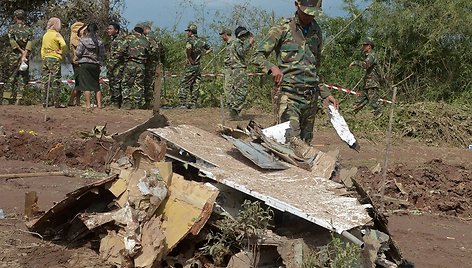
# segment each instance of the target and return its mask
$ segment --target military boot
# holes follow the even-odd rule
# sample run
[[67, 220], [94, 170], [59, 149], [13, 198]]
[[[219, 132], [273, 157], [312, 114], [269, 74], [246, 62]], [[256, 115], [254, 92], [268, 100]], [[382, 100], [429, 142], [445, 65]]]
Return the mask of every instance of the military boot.
[[229, 115], [231, 121], [241, 121], [242, 119], [237, 111], [233, 109], [231, 109]]
[[134, 108], [130, 100], [124, 99], [121, 105], [121, 109], [126, 110], [132, 110]]

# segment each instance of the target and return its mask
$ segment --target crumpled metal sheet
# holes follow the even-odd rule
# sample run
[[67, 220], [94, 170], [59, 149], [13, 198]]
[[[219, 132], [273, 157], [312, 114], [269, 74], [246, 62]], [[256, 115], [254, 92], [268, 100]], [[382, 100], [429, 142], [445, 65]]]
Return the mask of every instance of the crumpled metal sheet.
[[339, 137], [345, 142], [352, 148], [358, 151], [360, 147], [359, 146], [356, 140], [356, 139], [350, 130], [345, 120], [341, 114], [339, 112], [333, 105], [329, 105], [328, 108], [328, 112], [330, 119], [331, 123], [336, 131]]
[[281, 170], [288, 169], [290, 166], [282, 162], [281, 162], [271, 155], [264, 151], [264, 147], [258, 144], [250, 142], [246, 142], [229, 136], [223, 135], [223, 137], [232, 143], [241, 153], [255, 164], [261, 168], [271, 170]]
[[273, 139], [278, 142], [282, 144], [283, 144], [287, 143], [285, 135], [288, 128], [289, 130], [290, 126], [290, 121], [288, 121], [283, 123], [279, 124], [263, 129], [262, 128], [262, 133], [266, 136]]
[[328, 179], [314, 176], [311, 172], [295, 167], [283, 171], [263, 172], [246, 165], [228, 153], [232, 148], [232, 144], [219, 136], [189, 125], [181, 125], [173, 128], [148, 129], [150, 132], [167, 141], [170, 145], [182, 148], [201, 158], [215, 163], [218, 167], [205, 166], [194, 163], [193, 165], [199, 167], [201, 173], [232, 188], [261, 200], [273, 208], [296, 215], [327, 229], [339, 233], [368, 224], [372, 220], [362, 205], [354, 198], [340, 196], [345, 193], [343, 186]]

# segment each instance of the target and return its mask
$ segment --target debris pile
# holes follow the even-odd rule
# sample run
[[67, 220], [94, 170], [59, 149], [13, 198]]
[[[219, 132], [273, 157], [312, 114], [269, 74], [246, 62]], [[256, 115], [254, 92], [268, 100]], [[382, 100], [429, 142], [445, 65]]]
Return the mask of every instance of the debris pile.
[[[165, 127], [167, 120], [154, 118], [141, 125], [112, 137], [117, 142], [109, 150], [107, 169], [111, 176], [73, 191], [38, 218], [30, 220], [27, 225], [30, 230], [54, 241], [89, 242], [109, 264], [121, 267], [308, 267], [310, 253], [326, 246], [335, 238], [354, 246], [358, 255], [373, 268], [375, 263], [385, 267], [397, 267], [404, 260], [388, 235], [386, 225], [378, 224], [379, 217], [370, 217], [369, 212], [375, 211], [371, 204], [362, 204], [341, 185], [329, 180], [337, 167], [337, 152], [323, 153], [291, 140], [292, 147], [279, 143], [265, 135], [263, 129], [255, 122], [250, 123], [248, 132], [221, 127], [224, 138], [191, 126]], [[369, 251], [362, 253], [359, 246], [371, 244]], [[147, 128], [149, 135], [141, 135]]]

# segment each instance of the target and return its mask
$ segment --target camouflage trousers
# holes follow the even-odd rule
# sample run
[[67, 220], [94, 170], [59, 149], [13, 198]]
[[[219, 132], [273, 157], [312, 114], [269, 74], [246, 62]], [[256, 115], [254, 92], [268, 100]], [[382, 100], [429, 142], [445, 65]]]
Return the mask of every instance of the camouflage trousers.
[[[10, 103], [12, 104], [16, 102], [18, 93], [22, 96], [29, 80], [29, 68], [24, 71], [18, 71], [21, 56], [22, 55], [14, 52], [12, 52], [7, 55], [8, 63], [9, 61], [8, 68], [8, 77], [5, 86], [6, 90], [11, 92]], [[0, 105], [3, 99], [3, 86], [0, 89]]]
[[293, 137], [298, 137], [308, 144], [310, 144], [313, 138], [313, 132], [317, 107], [317, 102], [319, 94], [319, 91], [315, 91], [315, 94], [311, 95], [297, 94], [295, 90], [282, 88], [279, 105], [279, 117], [281, 123], [290, 121], [290, 127], [286, 133], [286, 139], [289, 140]]
[[144, 90], [145, 64], [129, 61], [126, 65], [124, 69], [122, 83], [122, 103], [121, 107], [125, 109], [141, 109], [145, 106]]
[[111, 99], [112, 104], [118, 107], [121, 105], [122, 101], [122, 85], [123, 71], [124, 67], [123, 65], [119, 65], [112, 70], [108, 73], [109, 84]]
[[224, 91], [229, 109], [235, 111], [238, 115], [243, 107], [248, 91], [248, 76], [245, 68], [226, 68], [225, 71]]
[[157, 65], [159, 65], [155, 62], [151, 62], [146, 65], [145, 71], [144, 92], [145, 105], [148, 109], [149, 108], [152, 102], [154, 89], [154, 82], [156, 73]]
[[360, 91], [360, 95], [357, 100], [353, 109], [353, 112], [357, 113], [361, 110], [362, 110], [368, 103], [371, 108], [374, 115], [379, 115], [381, 112], [381, 108], [378, 100], [379, 98], [379, 88], [377, 87], [373, 87], [371, 88], [364, 88]]
[[[44, 58], [42, 62], [42, 73], [41, 80], [43, 87], [43, 104], [47, 103], [46, 102], [46, 95], [49, 86], [49, 92], [48, 101], [53, 100], [54, 104], [60, 104], [60, 95], [62, 87], [61, 76], [61, 64], [59, 60], [55, 58]], [[48, 80], [50, 76], [50, 81]]]
[[[199, 86], [201, 79], [201, 74], [200, 65], [186, 65], [185, 73], [180, 85], [179, 95], [180, 105], [184, 105], [188, 107], [194, 107], [197, 103], [199, 95]], [[189, 103], [188, 100], [189, 95], [191, 96]]]

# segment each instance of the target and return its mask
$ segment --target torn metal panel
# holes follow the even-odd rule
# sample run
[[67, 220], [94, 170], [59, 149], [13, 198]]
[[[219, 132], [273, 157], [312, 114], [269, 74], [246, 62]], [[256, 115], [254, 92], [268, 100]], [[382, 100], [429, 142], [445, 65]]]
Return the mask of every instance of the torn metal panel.
[[149, 119], [145, 122], [130, 129], [124, 132], [120, 133], [116, 133], [112, 135], [112, 138], [119, 144], [121, 148], [125, 150], [129, 146], [133, 147], [138, 145], [139, 136], [143, 133], [149, 128], [158, 128], [168, 126], [168, 119], [164, 115], [160, 114], [155, 114]]
[[233, 138], [242, 140], [249, 139], [250, 137], [248, 132], [240, 129], [234, 129], [227, 126], [224, 126], [220, 124], [217, 127], [217, 131], [221, 134], [233, 137]]
[[224, 138], [233, 143], [233, 144], [244, 156], [250, 160], [255, 164], [261, 168], [266, 169], [275, 170], [279, 170], [288, 169], [290, 166], [277, 160], [277, 159], [263, 150], [263, 147], [258, 144], [252, 143], [253, 142], [248, 143], [238, 139], [229, 136], [223, 135]]
[[287, 147], [269, 139], [265, 138], [263, 138], [264, 142], [262, 145], [276, 155], [285, 161], [295, 166], [302, 168], [306, 170], [311, 170], [312, 166], [313, 159], [303, 159], [298, 157], [293, 150]]
[[165, 250], [165, 241], [166, 237], [162, 228], [161, 216], [156, 215], [144, 224], [141, 231], [142, 235], [141, 243], [142, 247], [141, 252], [137, 254], [134, 259], [134, 263], [136, 268], [142, 267], [145, 268], [149, 268], [153, 267], [155, 263], [163, 258], [163, 254]]
[[206, 166], [195, 164], [206, 176], [237, 190], [263, 201], [273, 208], [291, 213], [325, 228], [339, 233], [368, 223], [372, 220], [357, 199], [338, 195], [337, 190], [343, 186], [327, 179], [318, 177], [307, 171], [296, 167], [281, 171], [264, 172], [248, 166], [226, 153], [232, 149], [232, 144], [218, 136], [192, 126], [182, 125], [172, 128], [151, 129], [151, 132], [173, 144], [177, 144], [187, 151], [192, 152], [199, 157], [207, 159], [219, 165], [220, 168]]
[[100, 213], [83, 213], [79, 214], [79, 217], [88, 229], [91, 230], [96, 228], [105, 224], [113, 221], [119, 224], [125, 225], [130, 225], [132, 221], [136, 221], [133, 217], [134, 211], [128, 205], [123, 208], [119, 209], [110, 212]]
[[106, 185], [106, 187], [114, 196], [118, 198], [127, 188], [127, 183], [126, 181], [122, 179], [119, 179], [115, 181]]
[[[178, 136], [182, 136], [183, 140], [176, 142], [169, 142], [166, 138], [161, 136], [160, 138], [170, 143], [169, 146], [174, 148], [178, 150], [178, 154], [186, 158], [191, 158], [186, 161], [195, 163], [202, 166], [211, 167], [219, 167], [218, 164], [211, 161], [206, 158], [202, 157], [195, 153], [190, 150], [186, 149], [179, 144], [187, 144], [190, 138], [194, 142], [194, 146], [199, 146], [198, 150], [205, 149], [200, 146], [206, 142], [199, 142], [204, 137], [199, 137], [198, 135], [193, 137], [189, 137], [189, 139], [186, 139], [186, 135], [180, 135], [183, 134], [180, 129], [172, 127], [167, 127], [167, 129], [173, 132]], [[208, 150], [213, 147], [210, 145], [205, 145]], [[226, 152], [218, 152], [222, 155], [226, 154]], [[173, 156], [180, 158], [177, 154]]]
[[346, 122], [343, 117], [339, 112], [333, 105], [329, 105], [328, 108], [328, 112], [330, 119], [331, 122], [339, 137], [345, 142], [353, 149], [354, 149], [359, 152], [360, 148], [360, 147], [356, 140], [356, 139], [349, 129], [349, 128]]
[[127, 189], [127, 200], [121, 199], [117, 202], [121, 205], [126, 201], [136, 209], [146, 212], [146, 216], [142, 217], [150, 218], [158, 208], [162, 201], [166, 198], [168, 191], [166, 183], [163, 179], [156, 163], [147, 156], [139, 151], [134, 151], [133, 156], [135, 164], [131, 173]]
[[350, 169], [341, 169], [339, 173], [339, 175], [338, 182], [342, 183], [349, 189], [353, 187], [353, 184], [352, 179], [355, 178], [356, 175], [358, 171], [357, 167], [353, 167]]
[[312, 172], [315, 176], [325, 178], [331, 178], [333, 173], [336, 169], [336, 168], [338, 161], [339, 154], [339, 150], [334, 150], [326, 153], [322, 152], [319, 152], [314, 161], [312, 169]]
[[87, 228], [90, 230], [92, 230], [107, 223], [114, 221], [113, 217], [116, 212], [115, 210], [114, 212], [110, 212], [94, 214], [84, 213], [80, 214], [79, 217]]
[[283, 123], [269, 127], [268, 128], [262, 129], [262, 133], [267, 137], [272, 139], [279, 143], [284, 144], [286, 143], [286, 138], [285, 136], [287, 129], [291, 128], [290, 127], [290, 121], [288, 121]]
[[169, 252], [184, 238], [190, 233], [197, 235], [206, 223], [211, 215], [213, 209], [213, 205], [218, 195], [218, 189], [208, 184], [203, 184], [191, 181], [187, 181], [180, 175], [174, 174], [169, 189], [170, 194], [159, 209], [157, 215], [163, 215], [164, 220], [162, 226], [166, 239], [166, 244], [165, 255]]
[[[356, 190], [360, 197], [360, 202], [364, 204], [369, 205], [372, 213], [373, 217], [374, 228], [390, 236], [391, 236], [390, 232], [388, 228], [388, 220], [386, 216], [378, 211], [370, 196], [364, 189], [361, 184], [359, 184], [355, 179], [351, 179]], [[390, 237], [389, 244], [389, 250], [385, 253], [389, 258], [393, 260], [397, 263], [400, 263], [407, 260], [403, 259], [402, 253], [395, 241]]]
[[118, 267], [122, 267], [123, 257], [120, 252], [125, 248], [123, 237], [119, 236], [115, 231], [112, 231], [105, 236], [105, 237], [101, 239], [100, 244], [99, 253], [103, 260], [107, 260], [108, 263], [116, 265]]
[[108, 191], [105, 187], [108, 183], [113, 182], [118, 178], [117, 174], [107, 178], [80, 188], [70, 193], [68, 193], [66, 198], [55, 205], [50, 209], [41, 217], [31, 225], [27, 226], [30, 230], [43, 235], [56, 235], [50, 231], [62, 231], [54, 229], [58, 228], [64, 228], [64, 224], [68, 222], [72, 219], [79, 213], [91, 207], [95, 204], [102, 203], [107, 203], [112, 202], [115, 196]]

